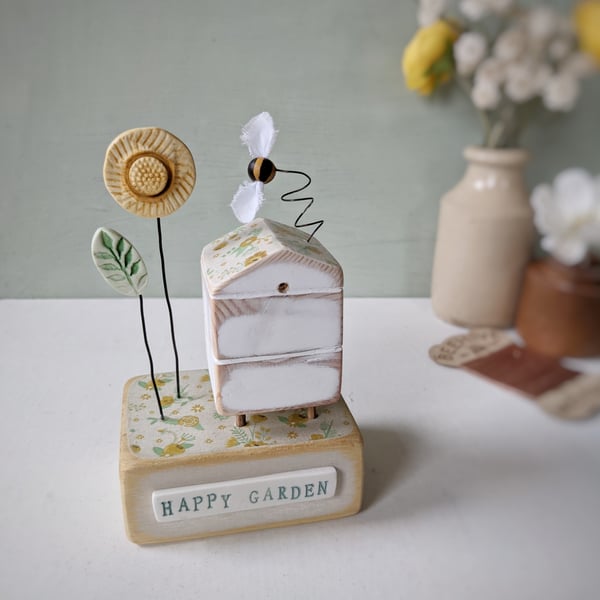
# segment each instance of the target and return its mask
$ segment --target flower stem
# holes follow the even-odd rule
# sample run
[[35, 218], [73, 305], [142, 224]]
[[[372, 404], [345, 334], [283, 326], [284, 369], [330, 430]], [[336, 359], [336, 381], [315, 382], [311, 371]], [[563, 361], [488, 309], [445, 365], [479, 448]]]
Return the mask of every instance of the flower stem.
[[156, 381], [154, 371], [153, 361], [148, 341], [145, 321], [143, 301], [143, 297], [140, 293], [139, 298], [140, 314], [144, 341], [149, 361], [151, 379], [155, 393], [160, 415], [161, 420], [165, 420], [157, 384]]

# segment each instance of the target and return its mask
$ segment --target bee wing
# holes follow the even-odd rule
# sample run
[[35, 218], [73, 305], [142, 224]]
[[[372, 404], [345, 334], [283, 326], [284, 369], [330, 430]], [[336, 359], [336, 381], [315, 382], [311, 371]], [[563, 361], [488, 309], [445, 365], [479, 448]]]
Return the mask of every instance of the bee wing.
[[248, 147], [249, 152], [252, 157], [268, 157], [272, 149], [276, 139], [277, 134], [272, 117], [268, 112], [262, 112], [254, 117], [242, 128], [241, 139], [242, 143]]
[[255, 182], [245, 182], [240, 185], [231, 203], [231, 207], [236, 218], [242, 223], [248, 223], [254, 219], [264, 200], [264, 196], [263, 192], [264, 184], [257, 181]]

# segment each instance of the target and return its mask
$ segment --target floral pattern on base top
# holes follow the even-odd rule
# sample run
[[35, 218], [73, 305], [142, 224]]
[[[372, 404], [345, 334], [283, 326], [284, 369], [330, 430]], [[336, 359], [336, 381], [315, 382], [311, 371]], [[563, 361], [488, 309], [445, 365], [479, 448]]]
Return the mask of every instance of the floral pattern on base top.
[[226, 451], [238, 451], [244, 448], [279, 444], [294, 445], [318, 442], [319, 440], [343, 437], [352, 433], [353, 419], [343, 402], [320, 408], [316, 419], [308, 420], [302, 411], [287, 411], [248, 415], [248, 425], [239, 428], [235, 424], [235, 417], [219, 415], [216, 411], [208, 372], [204, 370], [181, 372], [182, 398], [177, 398], [173, 373], [156, 375], [156, 383], [160, 390], [165, 419], [161, 420], [152, 397], [153, 386], [149, 376], [141, 376], [131, 379], [125, 387], [128, 447], [133, 454], [144, 459], [170, 458]]

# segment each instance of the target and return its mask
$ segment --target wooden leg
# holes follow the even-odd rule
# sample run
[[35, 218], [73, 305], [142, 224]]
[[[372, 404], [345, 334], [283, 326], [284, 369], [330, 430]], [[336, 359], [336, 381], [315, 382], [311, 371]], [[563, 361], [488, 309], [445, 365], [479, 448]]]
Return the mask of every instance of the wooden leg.
[[307, 420], [312, 420], [316, 418], [318, 416], [316, 407], [312, 406], [307, 408]]
[[239, 427], [244, 427], [247, 423], [245, 414], [239, 414], [241, 415], [236, 415], [236, 426]]

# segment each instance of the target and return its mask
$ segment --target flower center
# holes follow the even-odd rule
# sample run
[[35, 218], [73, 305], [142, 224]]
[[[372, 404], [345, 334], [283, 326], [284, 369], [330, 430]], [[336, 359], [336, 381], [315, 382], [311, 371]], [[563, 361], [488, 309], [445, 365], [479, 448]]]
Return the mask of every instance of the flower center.
[[169, 182], [169, 172], [164, 163], [157, 158], [152, 156], [142, 156], [134, 161], [130, 166], [128, 176], [131, 190], [138, 195], [150, 197], [156, 196], [163, 192], [167, 187]]

